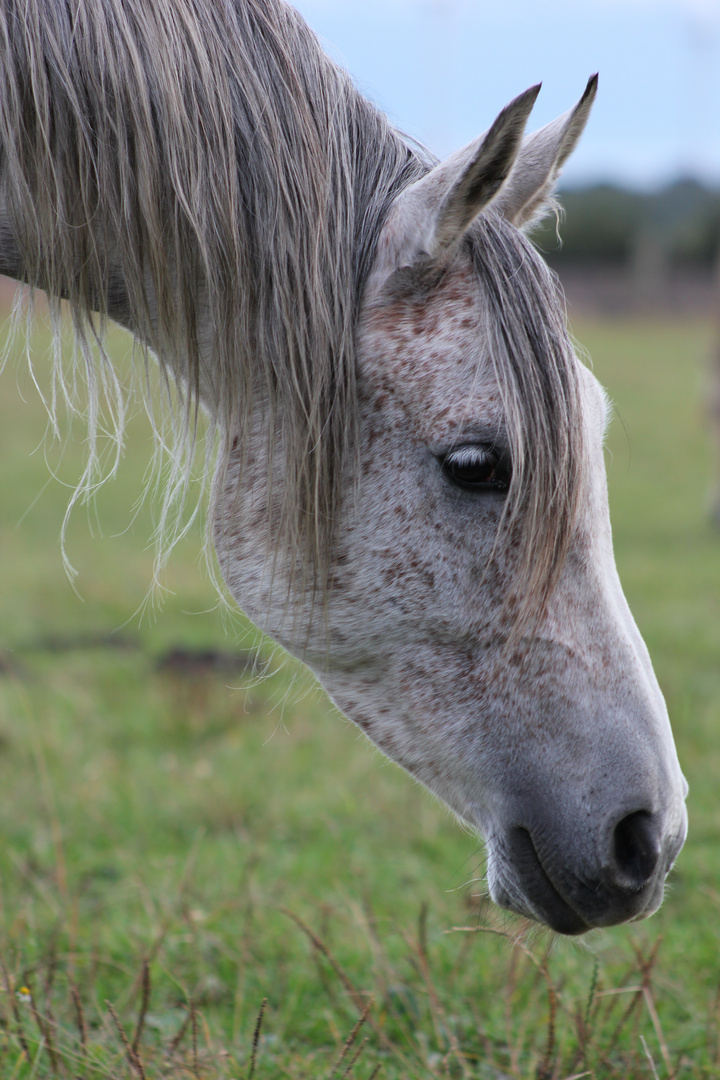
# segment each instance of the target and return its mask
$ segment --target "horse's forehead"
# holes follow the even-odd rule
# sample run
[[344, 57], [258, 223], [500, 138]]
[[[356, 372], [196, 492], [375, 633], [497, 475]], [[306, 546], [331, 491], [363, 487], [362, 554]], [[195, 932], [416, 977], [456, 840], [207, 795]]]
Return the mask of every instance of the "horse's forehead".
[[474, 271], [470, 266], [462, 266], [447, 273], [440, 284], [431, 291], [410, 292], [375, 305], [363, 317], [360, 328], [359, 357], [361, 380], [371, 404], [394, 407], [410, 418], [427, 440], [439, 438], [472, 421], [476, 405], [482, 406], [483, 414], [500, 411], [500, 401], [483, 331], [482, 297]]

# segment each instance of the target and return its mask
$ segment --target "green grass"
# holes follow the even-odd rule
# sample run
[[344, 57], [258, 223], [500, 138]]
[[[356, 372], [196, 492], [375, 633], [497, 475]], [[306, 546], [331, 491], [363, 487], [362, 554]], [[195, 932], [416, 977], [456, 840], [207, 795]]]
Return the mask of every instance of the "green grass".
[[[163, 608], [138, 618], [152, 575], [151, 512], [143, 507], [129, 528], [151, 448], [147, 425], [135, 419], [120, 475], [97, 499], [102, 536], [79, 510], [68, 533], [68, 554], [79, 570], [79, 601], [63, 574], [58, 537], [68, 492], [82, 462], [82, 440], [43, 450], [43, 409], [22, 364], [10, 363], [0, 382], [0, 1004], [0, 1077], [201, 1077], [206, 1080], [341, 1077], [495, 1078], [720, 1076], [718, 989], [720, 982], [720, 828], [716, 777], [720, 776], [720, 540], [705, 519], [710, 454], [702, 410], [701, 373], [710, 333], [701, 323], [586, 323], [575, 328], [618, 407], [609, 442], [609, 468], [616, 549], [621, 576], [665, 690], [689, 784], [690, 833], [662, 910], [648, 922], [565, 942], [497, 913], [483, 896], [481, 848], [434, 801], [385, 761], [332, 709], [304, 673], [260, 646], [274, 673], [262, 681], [234, 668], [184, 675], [164, 660], [173, 648], [244, 654], [258, 646], [257, 634], [239, 617], [225, 618], [200, 568], [198, 531], [172, 557]], [[341, 1063], [332, 1071], [366, 1004], [371, 1009]], [[140, 1022], [137, 1057], [127, 1050], [110, 1006], [130, 1043]], [[45, 455], [62, 480], [49, 483]], [[254, 1053], [258, 1012], [268, 1001]]]

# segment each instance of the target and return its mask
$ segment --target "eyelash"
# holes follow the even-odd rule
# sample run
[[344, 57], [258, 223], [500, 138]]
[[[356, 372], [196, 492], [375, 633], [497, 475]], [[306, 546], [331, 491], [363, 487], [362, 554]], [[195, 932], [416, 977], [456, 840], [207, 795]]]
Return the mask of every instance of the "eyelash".
[[457, 487], [480, 493], [488, 492], [505, 493], [509, 487], [511, 476], [508, 457], [495, 447], [481, 444], [469, 444], [464, 446], [456, 447], [451, 450], [440, 459], [441, 468], [446, 479]]

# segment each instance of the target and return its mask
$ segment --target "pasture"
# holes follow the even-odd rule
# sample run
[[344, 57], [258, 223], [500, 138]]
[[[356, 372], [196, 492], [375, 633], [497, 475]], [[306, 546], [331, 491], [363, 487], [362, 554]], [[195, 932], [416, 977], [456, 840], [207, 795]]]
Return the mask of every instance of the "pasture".
[[[258, 635], [240, 617], [223, 612], [201, 567], [199, 526], [172, 557], [162, 604], [139, 615], [152, 575], [152, 507], [136, 507], [152, 445], [142, 415], [131, 421], [121, 474], [101, 491], [91, 512], [76, 511], [66, 540], [82, 601], [63, 575], [58, 536], [69, 491], [79, 474], [83, 450], [80, 431], [66, 446], [44, 441], [46, 415], [25, 366], [12, 354], [0, 383], [0, 1076], [193, 1077], [208, 1080], [334, 1077], [424, 1078], [711, 1077], [720, 1075], [720, 876], [717, 781], [720, 771], [720, 540], [705, 518], [710, 455], [702, 408], [703, 363], [711, 332], [702, 322], [581, 321], [574, 328], [618, 407], [608, 442], [610, 494], [620, 575], [668, 700], [681, 760], [690, 784], [690, 832], [662, 908], [651, 920], [569, 941], [556, 938], [493, 910], [484, 897], [482, 848], [437, 803], [376, 753], [357, 730], [336, 714], [304, 673], [262, 644], [268, 676], [254, 677], [249, 666]], [[46, 338], [38, 330], [37, 369], [42, 384]], [[115, 347], [122, 368], [128, 345], [118, 336]]]

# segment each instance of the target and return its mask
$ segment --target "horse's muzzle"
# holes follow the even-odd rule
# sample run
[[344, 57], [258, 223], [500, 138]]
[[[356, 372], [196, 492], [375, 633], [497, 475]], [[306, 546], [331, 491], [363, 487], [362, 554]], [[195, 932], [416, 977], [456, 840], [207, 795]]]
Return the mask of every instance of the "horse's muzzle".
[[[497, 836], [488, 844], [489, 854], [488, 876], [492, 898], [501, 907], [534, 919], [565, 935], [577, 935], [595, 927], [606, 927], [649, 916], [659, 907], [663, 899], [665, 879], [684, 842], [687, 826], [685, 806], [681, 803], [672, 816], [640, 810], [624, 815], [606, 828], [595, 843], [582, 843], [580, 826], [572, 837], [562, 838], [545, 829], [532, 830], [522, 825], [511, 826], [500, 841]], [[587, 856], [594, 847], [594, 859]]]

